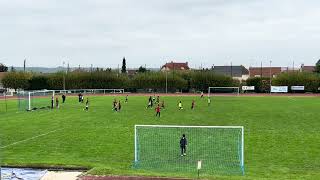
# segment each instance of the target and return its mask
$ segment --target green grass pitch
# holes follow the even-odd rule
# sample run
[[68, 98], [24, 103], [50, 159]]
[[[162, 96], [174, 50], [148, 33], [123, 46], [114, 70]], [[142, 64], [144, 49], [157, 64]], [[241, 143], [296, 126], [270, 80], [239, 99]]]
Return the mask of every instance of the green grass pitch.
[[[320, 99], [316, 97], [213, 97], [211, 107], [207, 107], [207, 100], [199, 97], [160, 97], [166, 101], [166, 110], [161, 111], [161, 118], [156, 118], [154, 110], [146, 109], [148, 97], [136, 96], [129, 96], [129, 104], [124, 103], [125, 96], [119, 97], [122, 101], [122, 112], [118, 113], [111, 111], [111, 105], [114, 98], [110, 96], [98, 97], [90, 97], [90, 108], [88, 112], [83, 111], [84, 105], [77, 102], [77, 97], [68, 97], [66, 104], [61, 104], [60, 110], [43, 110], [31, 112], [17, 111], [17, 100], [8, 100], [8, 112], [5, 112], [4, 100], [0, 100], [0, 161], [2, 165], [31, 166], [50, 166], [87, 167], [91, 168], [90, 173], [100, 175], [106, 174], [160, 176], [187, 177], [195, 178], [197, 174], [190, 174], [178, 172], [154, 172], [146, 170], [136, 170], [132, 168], [134, 157], [134, 124], [191, 125], [226, 126], [245, 126], [245, 175], [228, 176], [203, 174], [202, 177], [228, 179], [257, 179], [261, 178], [280, 179], [320, 179]], [[177, 104], [181, 99], [185, 110], [178, 111]], [[190, 110], [192, 98], [196, 101], [196, 110]]]

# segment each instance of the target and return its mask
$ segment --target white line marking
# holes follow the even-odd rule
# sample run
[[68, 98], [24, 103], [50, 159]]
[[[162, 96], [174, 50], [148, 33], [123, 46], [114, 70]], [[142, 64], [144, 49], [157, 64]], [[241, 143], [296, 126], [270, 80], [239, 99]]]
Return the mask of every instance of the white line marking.
[[34, 139], [40, 137], [45, 136], [51, 133], [53, 133], [60, 130], [64, 129], [66, 128], [60, 128], [62, 129], [58, 129], [50, 131], [46, 133], [35, 136], [30, 138], [15, 142], [11, 144], [0, 147], [0, 149], [3, 149], [8, 147], [11, 146], [24, 142]]

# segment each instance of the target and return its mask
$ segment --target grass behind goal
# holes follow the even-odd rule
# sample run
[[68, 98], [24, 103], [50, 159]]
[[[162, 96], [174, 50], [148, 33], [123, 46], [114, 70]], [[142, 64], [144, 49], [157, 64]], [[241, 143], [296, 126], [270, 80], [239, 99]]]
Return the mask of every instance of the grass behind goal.
[[[137, 125], [135, 128], [135, 168], [146, 169], [157, 171], [174, 172], [180, 171], [185, 172], [197, 173], [196, 165], [198, 160], [202, 160], [202, 167], [201, 172], [208, 174], [240, 175], [244, 173], [243, 162], [243, 138], [242, 140], [243, 127], [227, 126], [184, 126], [142, 125]], [[181, 151], [179, 143], [182, 134], [185, 134], [187, 139], [188, 144], [186, 150], [186, 156], [181, 156]]]

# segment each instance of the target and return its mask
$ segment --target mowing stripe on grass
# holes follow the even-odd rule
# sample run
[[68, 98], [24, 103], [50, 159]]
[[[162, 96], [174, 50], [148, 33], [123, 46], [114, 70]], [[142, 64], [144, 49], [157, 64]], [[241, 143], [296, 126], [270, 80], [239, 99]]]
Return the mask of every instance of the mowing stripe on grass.
[[298, 100], [293, 97], [288, 96], [288, 99], [295, 101], [296, 101]]
[[15, 142], [11, 144], [0, 147], [0, 149], [3, 149], [17, 144], [28, 141], [34, 139], [38, 138], [39, 137], [45, 136], [49, 134], [53, 133], [57, 131], [65, 129], [66, 128], [59, 128], [61, 129], [56, 129], [43, 134], [42, 134], [29, 138], [19, 141]]

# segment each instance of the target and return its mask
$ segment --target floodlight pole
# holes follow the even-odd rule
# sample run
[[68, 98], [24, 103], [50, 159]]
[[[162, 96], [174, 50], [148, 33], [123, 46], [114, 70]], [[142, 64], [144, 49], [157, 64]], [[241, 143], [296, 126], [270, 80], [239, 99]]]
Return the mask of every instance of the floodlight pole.
[[271, 93], [272, 79], [271, 66], [272, 61], [270, 59], [270, 67], [269, 71], [270, 81], [270, 95]]
[[[65, 72], [63, 71], [63, 90], [65, 90]], [[65, 62], [63, 60], [63, 69], [64, 69]]]

